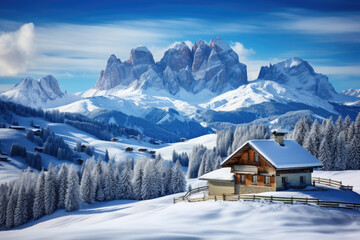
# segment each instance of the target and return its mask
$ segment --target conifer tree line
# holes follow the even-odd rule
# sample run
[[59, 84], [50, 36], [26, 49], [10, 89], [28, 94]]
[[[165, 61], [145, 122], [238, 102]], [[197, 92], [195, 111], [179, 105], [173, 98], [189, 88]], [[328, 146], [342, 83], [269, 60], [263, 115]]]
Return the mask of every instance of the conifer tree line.
[[31, 219], [38, 219], [45, 215], [49, 215], [59, 208], [65, 208], [68, 212], [76, 210], [80, 208], [82, 202], [90, 204], [96, 201], [105, 201], [123, 199], [135, 199], [142, 200], [154, 198], [166, 195], [185, 191], [186, 180], [179, 160], [174, 165], [170, 162], [166, 166], [163, 159], [145, 159], [140, 161], [136, 161], [133, 168], [130, 161], [120, 164], [113, 161], [105, 162], [100, 157], [96, 162], [93, 156], [84, 163], [80, 171], [76, 165], [70, 164], [63, 164], [54, 168], [50, 163], [47, 171], [42, 170], [40, 173], [29, 168], [21, 173], [18, 179], [14, 181], [0, 185], [0, 227], [10, 228], [22, 225]]
[[[202, 145], [195, 145], [192, 150], [191, 154], [189, 155], [189, 159], [187, 177], [190, 178], [196, 178], [219, 168], [223, 158], [229, 155], [247, 141], [254, 139], [270, 139], [270, 131], [268, 126], [264, 124], [242, 124], [244, 125], [239, 125], [235, 128], [231, 128], [226, 130], [220, 131], [217, 134], [216, 145], [213, 149], [208, 149]], [[180, 155], [175, 152], [175, 156]], [[174, 152], [173, 157], [174, 159]]]
[[337, 170], [360, 169], [360, 112], [353, 122], [348, 115], [344, 120], [340, 115], [334, 124], [332, 116], [331, 118], [323, 120], [320, 124], [316, 118], [312, 123], [310, 118], [306, 117], [299, 120], [296, 124], [293, 131], [289, 137], [295, 140], [323, 163], [323, 170]]

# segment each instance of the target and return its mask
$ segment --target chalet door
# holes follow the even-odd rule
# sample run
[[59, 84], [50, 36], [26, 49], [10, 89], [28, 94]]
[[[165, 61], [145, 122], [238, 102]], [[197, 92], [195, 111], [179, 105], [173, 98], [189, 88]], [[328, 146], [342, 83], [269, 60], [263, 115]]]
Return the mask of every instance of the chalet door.
[[284, 189], [288, 189], [289, 185], [288, 187], [289, 184], [288, 183], [288, 177], [284, 176], [280, 179], [282, 180], [282, 185]]

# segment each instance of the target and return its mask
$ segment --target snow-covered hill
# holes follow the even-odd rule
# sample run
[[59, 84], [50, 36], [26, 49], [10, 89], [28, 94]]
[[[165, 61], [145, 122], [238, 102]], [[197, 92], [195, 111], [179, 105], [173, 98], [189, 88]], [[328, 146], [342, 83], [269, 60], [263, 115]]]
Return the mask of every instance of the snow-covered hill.
[[68, 94], [64, 94], [60, 89], [58, 82], [55, 77], [51, 75], [46, 76], [35, 80], [29, 77], [23, 79], [10, 90], [4, 93], [0, 94], [0, 99], [6, 101], [10, 101], [35, 108], [39, 107], [46, 108], [59, 106], [71, 102], [76, 101], [79, 97]]
[[[239, 201], [235, 202], [211, 201], [192, 203], [181, 202], [173, 204], [172, 199], [182, 194], [177, 194], [150, 200], [138, 201], [121, 200], [91, 204], [92, 205], [83, 204], [82, 209], [69, 213], [62, 209], [58, 210], [51, 215], [43, 217], [37, 221], [33, 220], [20, 227], [10, 230], [0, 232], [0, 238], [9, 240], [14, 239], [113, 239], [119, 238], [126, 239], [250, 239], [331, 239], [358, 239], [360, 232], [360, 215], [358, 210], [344, 210], [332, 209], [296, 204], [292, 205], [286, 204], [261, 202], [247, 202]], [[353, 176], [346, 171], [334, 173], [345, 182]], [[308, 191], [308, 196], [318, 193], [326, 195], [328, 191]], [[355, 183], [359, 182], [358, 171], [356, 177]]]

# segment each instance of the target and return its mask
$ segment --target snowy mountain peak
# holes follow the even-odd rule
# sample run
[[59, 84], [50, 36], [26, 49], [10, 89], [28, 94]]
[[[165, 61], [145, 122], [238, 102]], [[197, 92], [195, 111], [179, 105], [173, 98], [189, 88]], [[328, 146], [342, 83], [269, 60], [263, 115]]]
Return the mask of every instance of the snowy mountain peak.
[[138, 47], [134, 49], [131, 50], [130, 57], [128, 61], [129, 63], [133, 65], [146, 64], [153, 64], [155, 63], [153, 57], [153, 56], [149, 50], [145, 47], [141, 46], [143, 47]]
[[107, 62], [107, 66], [111, 66], [112, 64], [117, 62], [120, 63], [121, 63], [121, 60], [118, 58], [117, 58], [115, 54], [112, 54], [109, 58]]
[[211, 40], [209, 44], [209, 46], [213, 48], [217, 51], [227, 51], [232, 50], [230, 46], [220, 37], [216, 37], [212, 39]]
[[56, 100], [63, 97], [64, 93], [60, 89], [58, 82], [54, 76], [50, 75], [41, 78], [37, 80], [27, 77], [23, 79], [10, 90], [0, 95], [0, 99], [14, 102], [29, 106], [42, 106], [46, 103], [50, 101]]
[[275, 81], [281, 84], [287, 85], [293, 88], [300, 90], [304, 90], [316, 95], [322, 98], [327, 99], [331, 99], [337, 94], [331, 83], [329, 82], [328, 78], [324, 75], [316, 73], [311, 65], [306, 61], [302, 59], [297, 57], [293, 57], [280, 62], [273, 65], [265, 66], [261, 67], [258, 79], [265, 80], [270, 80]]
[[166, 51], [162, 59], [161, 60], [161, 64], [165, 69], [167, 65], [168, 66], [169, 66], [171, 70], [175, 71], [179, 71], [179, 70], [187, 67], [191, 67], [192, 63], [192, 57], [193, 59], [192, 53], [188, 46], [183, 42], [182, 43], [176, 44], [174, 48], [171, 48]]
[[38, 81], [41, 87], [44, 91], [43, 92], [47, 94], [49, 99], [54, 99], [58, 97], [62, 97], [64, 95], [62, 91], [61, 91], [57, 80], [54, 76], [50, 75], [47, 75], [47, 76], [40, 78]]
[[360, 89], [351, 89], [347, 90], [341, 91], [341, 94], [348, 95], [346, 96], [360, 97]]

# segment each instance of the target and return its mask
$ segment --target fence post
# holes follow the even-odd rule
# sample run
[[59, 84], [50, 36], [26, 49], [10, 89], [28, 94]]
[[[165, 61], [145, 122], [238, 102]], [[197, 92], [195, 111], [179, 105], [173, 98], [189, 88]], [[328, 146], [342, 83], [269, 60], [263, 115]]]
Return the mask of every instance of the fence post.
[[274, 201], [273, 200], [273, 196], [271, 195], [270, 201], [271, 200], [270, 202]]
[[315, 180], [313, 180], [313, 186], [315, 186]]
[[175, 204], [175, 198], [173, 198], [173, 204]]
[[317, 203], [320, 207], [320, 199], [317, 199]]
[[306, 197], [306, 204], [308, 204], [308, 197]]
[[215, 194], [214, 199], [215, 197], [215, 201], [217, 201], [217, 196]]
[[291, 204], [293, 204], [293, 196], [291, 196]]
[[224, 193], [223, 196], [223, 201], [225, 201], [225, 197], [226, 198]]

